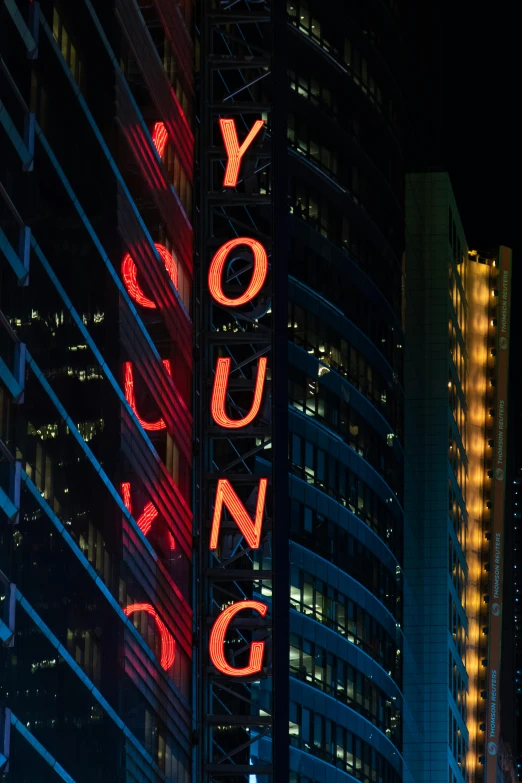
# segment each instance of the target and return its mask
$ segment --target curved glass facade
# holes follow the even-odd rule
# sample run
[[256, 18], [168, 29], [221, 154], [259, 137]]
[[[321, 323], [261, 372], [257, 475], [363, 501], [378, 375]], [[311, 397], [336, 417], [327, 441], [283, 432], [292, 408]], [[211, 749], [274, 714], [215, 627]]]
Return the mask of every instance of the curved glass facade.
[[290, 783], [318, 783], [331, 780], [396, 781], [402, 780], [402, 699], [403, 407], [402, 258], [404, 246], [403, 169], [401, 150], [401, 99], [392, 71], [400, 43], [394, 7], [383, 2], [320, 3], [287, 1], [289, 92], [288, 137], [290, 232], [288, 330], [289, 347], [290, 573]]

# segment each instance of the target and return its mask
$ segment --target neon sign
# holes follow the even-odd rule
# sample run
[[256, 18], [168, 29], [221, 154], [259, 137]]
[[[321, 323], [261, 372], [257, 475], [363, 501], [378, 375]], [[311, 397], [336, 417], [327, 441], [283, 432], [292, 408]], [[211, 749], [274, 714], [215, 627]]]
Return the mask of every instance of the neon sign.
[[247, 609], [256, 610], [262, 617], [266, 615], [268, 608], [265, 604], [252, 600], [245, 600], [231, 605], [222, 612], [215, 622], [210, 635], [209, 646], [209, 653], [212, 663], [221, 673], [233, 677], [242, 677], [249, 676], [261, 672], [265, 642], [251, 642], [250, 655], [248, 666], [241, 668], [232, 667], [226, 660], [224, 651], [225, 637], [231, 620], [240, 612]]
[[223, 187], [236, 187], [238, 181], [241, 162], [244, 155], [264, 125], [264, 120], [256, 120], [240, 147], [234, 119], [220, 119], [219, 121], [221, 132], [228, 158], [223, 183]]
[[[245, 237], [238, 237], [223, 244], [213, 257], [209, 270], [208, 279], [209, 290], [214, 300], [219, 304], [226, 307], [237, 307], [247, 304], [260, 293], [268, 273], [268, 259], [266, 251], [262, 244], [257, 240]], [[232, 250], [241, 246], [247, 246], [253, 252], [253, 270], [251, 282], [244, 293], [235, 299], [229, 298], [224, 294], [222, 286], [222, 279], [224, 268]]]
[[228, 509], [250, 548], [255, 549], [259, 548], [260, 543], [267, 482], [267, 478], [261, 478], [259, 483], [255, 517], [253, 521], [227, 479], [219, 479], [216, 491], [214, 511], [211, 530], [210, 549], [215, 550], [217, 546], [223, 504]]
[[[237, 308], [245, 306], [262, 293], [268, 273], [268, 254], [262, 243], [252, 237], [240, 236], [225, 242], [217, 251], [210, 262], [208, 274], [208, 289], [214, 302], [224, 308]], [[261, 544], [264, 512], [268, 481], [265, 477], [259, 479], [255, 512], [252, 519], [228, 478], [219, 478], [216, 487], [209, 545], [211, 552], [218, 548], [219, 533], [222, 526], [222, 513], [225, 506], [250, 549], [259, 549]], [[225, 654], [225, 637], [234, 618], [245, 610], [255, 611], [264, 619], [269, 607], [261, 601], [243, 600], [231, 604], [222, 611], [214, 622], [209, 639], [209, 655], [211, 663], [220, 674], [233, 678], [249, 677], [262, 671], [265, 642], [251, 641], [248, 664], [243, 667], [232, 666], [227, 660]], [[242, 418], [232, 418], [225, 412], [232, 363], [229, 357], [217, 357], [210, 407], [210, 413], [215, 424], [227, 431], [244, 428], [253, 423], [260, 411], [267, 372], [267, 358], [262, 356], [258, 358], [252, 404], [250, 409]], [[237, 186], [241, 164], [245, 154], [264, 126], [264, 120], [256, 120], [240, 146], [234, 119], [219, 118], [219, 124], [226, 151], [227, 160], [223, 184], [227, 188]], [[226, 284], [237, 279], [251, 269], [251, 279], [242, 292], [231, 297], [223, 290]]]
[[251, 409], [242, 419], [230, 419], [226, 413], [225, 406], [231, 363], [231, 358], [218, 358], [215, 374], [211, 405], [212, 417], [216, 424], [227, 429], [238, 429], [247, 426], [253, 422], [259, 412], [263, 394], [263, 389], [266, 375], [267, 361], [266, 357], [260, 357], [258, 364], [254, 396]]

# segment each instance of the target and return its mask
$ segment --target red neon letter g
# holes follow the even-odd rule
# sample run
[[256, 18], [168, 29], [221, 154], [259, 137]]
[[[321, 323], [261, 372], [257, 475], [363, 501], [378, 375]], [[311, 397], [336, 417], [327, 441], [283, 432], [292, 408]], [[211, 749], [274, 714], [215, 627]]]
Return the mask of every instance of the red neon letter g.
[[[227, 242], [217, 251], [213, 258], [209, 268], [208, 283], [210, 292], [216, 303], [229, 307], [236, 307], [246, 304], [259, 294], [265, 281], [268, 270], [268, 259], [266, 250], [260, 242], [251, 238], [243, 237], [238, 237]], [[228, 298], [223, 292], [221, 280], [226, 261], [231, 250], [242, 245], [249, 247], [252, 251], [254, 259], [254, 267], [251, 281], [244, 294], [235, 299]]]
[[250, 411], [246, 416], [241, 419], [234, 420], [227, 416], [225, 406], [228, 382], [230, 372], [231, 358], [218, 358], [214, 382], [211, 404], [211, 412], [214, 422], [223, 428], [232, 429], [236, 429], [244, 427], [250, 424], [256, 417], [260, 409], [266, 372], [267, 360], [265, 357], [261, 357], [258, 362], [258, 366], [253, 403]]
[[220, 119], [219, 123], [228, 159], [223, 184], [224, 187], [236, 187], [238, 180], [241, 160], [248, 148], [252, 143], [264, 124], [264, 120], [256, 120], [240, 147], [239, 143], [234, 119]]
[[255, 517], [252, 521], [243, 504], [227, 479], [219, 479], [217, 485], [210, 541], [210, 549], [215, 550], [217, 546], [223, 504], [227, 507], [251, 549], [258, 549], [260, 544], [266, 491], [268, 482], [267, 478], [261, 478], [259, 483]]
[[236, 668], [229, 665], [224, 655], [224, 643], [227, 630], [232, 619], [236, 614], [245, 609], [252, 609], [259, 612], [261, 617], [265, 617], [268, 607], [259, 601], [246, 600], [231, 605], [224, 610], [215, 622], [210, 635], [209, 646], [210, 659], [218, 671], [229, 676], [238, 677], [253, 675], [261, 671], [264, 651], [265, 642], [253, 642], [251, 646], [249, 664], [243, 668]]
[[174, 639], [154, 608], [149, 603], [137, 603], [127, 606], [123, 611], [127, 617], [138, 611], [143, 611], [154, 618], [161, 638], [161, 658], [160, 662], [163, 669], [167, 671], [173, 663], [175, 658], [175, 648], [176, 644]]

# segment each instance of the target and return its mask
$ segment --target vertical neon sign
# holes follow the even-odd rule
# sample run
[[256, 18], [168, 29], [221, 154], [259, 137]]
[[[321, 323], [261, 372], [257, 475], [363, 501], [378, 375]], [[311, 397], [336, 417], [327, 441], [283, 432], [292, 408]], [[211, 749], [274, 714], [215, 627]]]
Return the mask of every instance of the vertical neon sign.
[[[208, 273], [208, 290], [214, 302], [224, 309], [243, 307], [261, 294], [268, 272], [268, 255], [266, 249], [259, 240], [242, 235], [226, 242], [213, 254]], [[264, 478], [259, 479], [254, 519], [250, 516], [229, 480], [225, 478], [218, 478], [214, 501], [214, 509], [209, 546], [210, 551], [217, 549], [223, 507], [226, 507], [238, 529], [251, 549], [259, 549], [262, 537], [265, 501], [268, 481]], [[262, 671], [265, 643], [255, 641], [250, 644], [249, 663], [244, 667], [233, 667], [225, 658], [225, 637], [231, 621], [244, 610], [254, 611], [263, 619], [267, 613], [269, 607], [261, 601], [245, 600], [235, 602], [223, 609], [213, 624], [209, 640], [209, 657], [215, 669], [223, 675], [230, 677], [248, 677]], [[264, 356], [258, 359], [254, 393], [250, 410], [241, 418], [233, 419], [226, 412], [227, 392], [232, 359], [219, 357], [216, 363], [211, 401], [211, 416], [216, 425], [228, 431], [237, 431], [253, 423], [261, 409], [267, 374], [267, 360]], [[256, 120], [240, 145], [235, 120], [220, 118], [219, 123], [227, 157], [223, 184], [224, 188], [233, 188], [237, 185], [244, 156], [264, 126], [264, 120]], [[224, 280], [227, 264], [239, 247], [251, 255], [252, 271], [250, 281], [245, 289], [233, 297], [224, 293]]]

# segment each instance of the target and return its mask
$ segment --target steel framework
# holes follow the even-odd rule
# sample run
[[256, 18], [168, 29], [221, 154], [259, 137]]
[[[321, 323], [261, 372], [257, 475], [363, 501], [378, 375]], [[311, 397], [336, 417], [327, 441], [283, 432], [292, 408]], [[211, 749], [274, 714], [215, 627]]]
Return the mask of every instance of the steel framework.
[[[285, 684], [288, 679], [288, 646], [283, 622], [281, 636], [274, 632], [274, 579], [276, 575], [288, 615], [288, 559], [286, 523], [277, 534], [274, 523], [283, 519], [287, 481], [286, 384], [275, 386], [276, 365], [284, 366], [286, 353], [286, 242], [274, 242], [277, 210], [274, 201], [274, 159], [277, 143], [274, 128], [275, 87], [274, 52], [278, 19], [270, 3], [241, 0], [207, 0], [201, 3], [200, 34], [198, 189], [199, 216], [195, 295], [196, 373], [196, 449], [195, 472], [197, 584], [197, 707], [196, 758], [198, 783], [272, 783], [278, 746], [275, 739], [280, 721], [287, 749], [288, 727]], [[213, 255], [225, 242], [239, 236], [259, 240], [267, 251], [270, 271], [259, 295], [247, 305], [232, 310], [217, 305], [208, 291], [208, 268]], [[267, 616], [237, 617], [230, 627], [225, 648], [231, 666], [245, 666], [252, 640], [266, 643], [262, 672], [247, 678], [222, 675], [210, 664], [209, 633], [216, 618], [227, 605], [248, 599], [258, 599], [268, 606]], [[224, 516], [217, 550], [208, 548], [217, 480], [227, 477], [251, 517], [255, 511], [260, 476], [269, 479], [260, 548], [251, 550], [231, 516]], [[217, 426], [211, 418], [211, 394], [217, 358], [231, 358], [231, 367], [227, 394], [228, 416], [239, 419], [250, 410], [259, 357], [269, 359], [262, 406], [252, 425], [232, 430]], [[227, 158], [218, 119], [234, 118], [239, 139], [243, 140], [255, 121], [263, 118], [265, 126], [242, 161], [236, 188], [222, 187]], [[248, 286], [252, 275], [252, 254], [246, 247], [231, 255], [223, 276], [223, 289], [228, 296], [236, 296]], [[280, 677], [281, 708], [275, 717], [274, 678]], [[279, 169], [284, 181], [278, 193], [287, 193], [283, 163]], [[274, 252], [276, 244], [281, 247], [275, 271]], [[280, 123], [286, 145], [286, 120]], [[286, 213], [286, 195], [281, 206]]]

